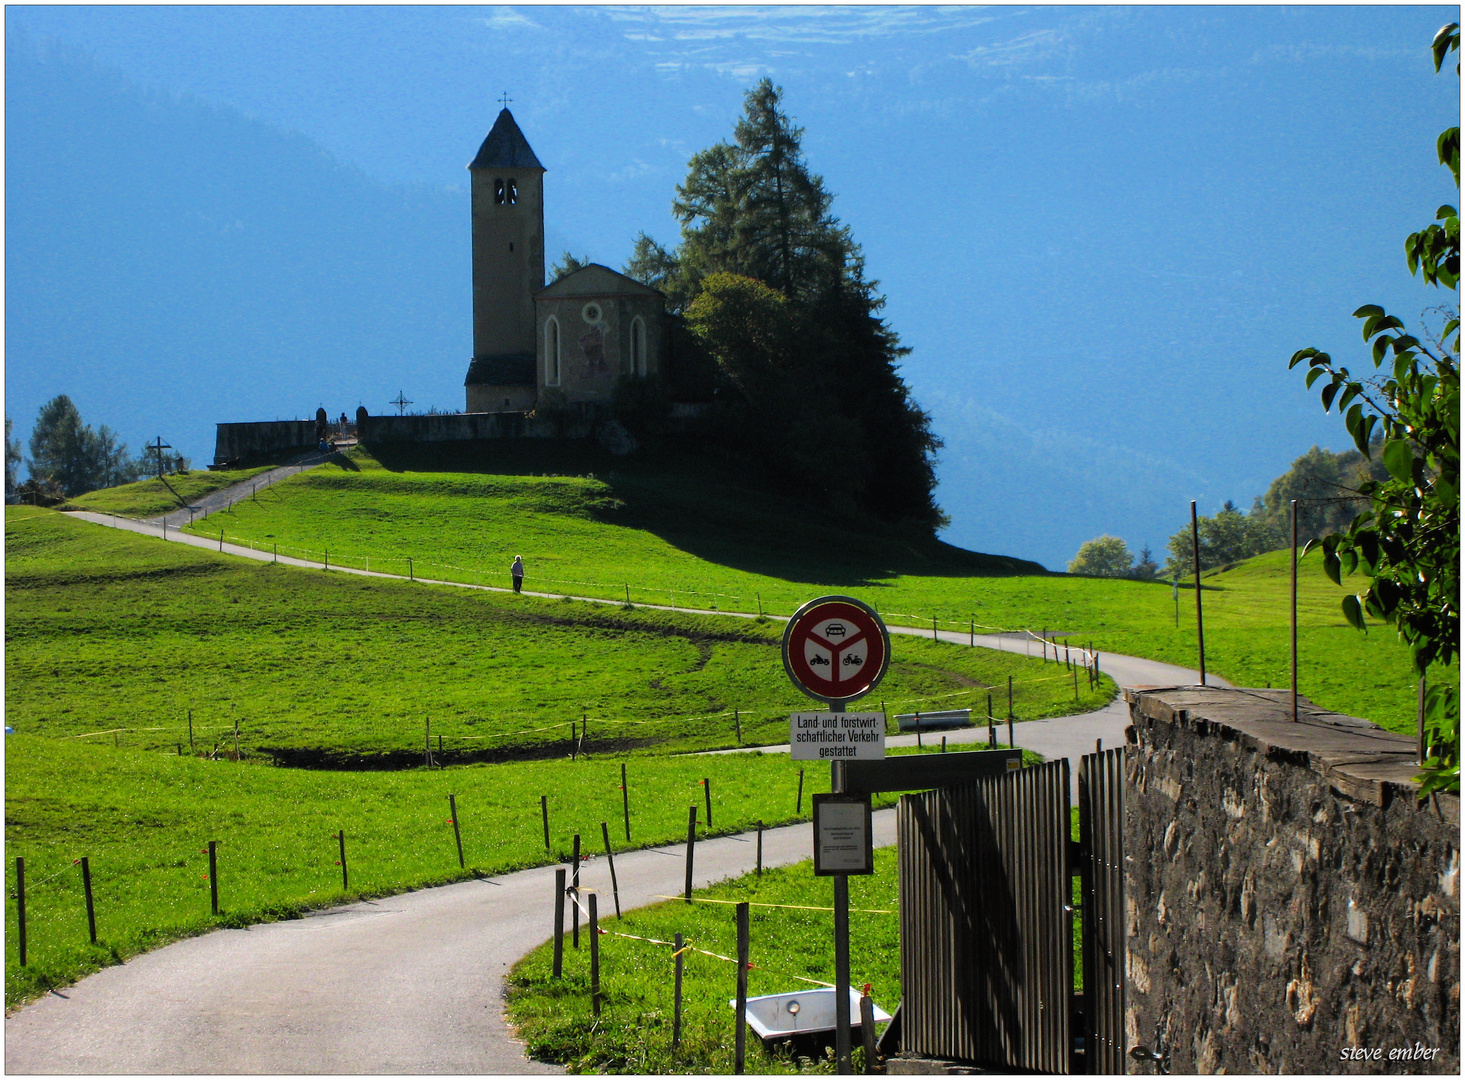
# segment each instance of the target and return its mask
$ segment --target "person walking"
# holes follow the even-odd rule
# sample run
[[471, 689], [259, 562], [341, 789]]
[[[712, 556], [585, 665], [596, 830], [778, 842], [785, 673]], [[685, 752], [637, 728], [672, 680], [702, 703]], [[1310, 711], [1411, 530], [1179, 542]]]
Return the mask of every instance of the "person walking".
[[524, 568], [522, 556], [515, 556], [511, 569], [511, 573], [513, 584], [513, 591], [516, 593], [521, 593], [524, 574]]

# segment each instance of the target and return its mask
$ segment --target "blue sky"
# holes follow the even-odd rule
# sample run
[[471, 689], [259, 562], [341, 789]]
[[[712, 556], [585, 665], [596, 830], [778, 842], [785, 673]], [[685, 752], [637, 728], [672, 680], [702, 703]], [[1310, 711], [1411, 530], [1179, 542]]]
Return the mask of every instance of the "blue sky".
[[[6, 7], [7, 38], [105, 71], [119, 146], [149, 145], [164, 116], [173, 126], [152, 160], [117, 170], [66, 147], [64, 125], [44, 121], [48, 83], [13, 61], [7, 65], [7, 410], [24, 437], [42, 401], [66, 391], [91, 423], [108, 423], [135, 447], [159, 434], [206, 463], [215, 421], [385, 408], [400, 388], [421, 407], [459, 408], [469, 352], [467, 163], [492, 122], [502, 93], [545, 166], [548, 246], [619, 267], [639, 230], [674, 242], [670, 203], [691, 153], [730, 135], [746, 89], [765, 74], [782, 86], [812, 168], [823, 175], [889, 301], [885, 315], [912, 351], [902, 371], [945, 441], [938, 498], [953, 518], [947, 540], [1062, 567], [1084, 539], [1108, 532], [1160, 551], [1195, 499], [1210, 513], [1229, 497], [1244, 506], [1314, 442], [1342, 450], [1348, 437], [1285, 364], [1305, 344], [1363, 359], [1353, 308], [1378, 301], [1408, 320], [1452, 297], [1420, 287], [1403, 268], [1402, 239], [1458, 195], [1432, 150], [1438, 130], [1459, 122], [1459, 81], [1432, 71], [1427, 44], [1458, 7], [300, 8], [296, 7]], [[322, 216], [287, 181], [320, 170], [311, 198], [335, 198], [341, 237], [358, 207], [378, 253], [271, 270], [270, 215], [299, 235]], [[218, 158], [187, 167], [236, 184], [221, 201], [148, 227], [179, 157], [210, 141], [189, 131], [217, 133]], [[109, 300], [76, 279], [97, 261], [97, 235], [124, 235], [104, 261], [120, 268]], [[65, 229], [74, 202], [44, 196], [67, 182], [87, 201], [88, 228]], [[172, 229], [166, 256], [137, 254]], [[238, 278], [200, 289], [227, 262]], [[362, 331], [352, 313], [391, 322]], [[35, 123], [13, 118], [33, 103]]]

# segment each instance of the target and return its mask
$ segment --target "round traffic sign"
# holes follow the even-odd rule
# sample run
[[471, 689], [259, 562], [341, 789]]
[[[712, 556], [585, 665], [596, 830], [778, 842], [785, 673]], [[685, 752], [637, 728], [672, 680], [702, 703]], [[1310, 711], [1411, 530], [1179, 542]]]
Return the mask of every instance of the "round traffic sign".
[[808, 696], [831, 703], [845, 703], [873, 690], [886, 672], [890, 651], [888, 631], [873, 608], [851, 597], [836, 595], [818, 598], [803, 605], [788, 622], [783, 639], [784, 666], [792, 682]]

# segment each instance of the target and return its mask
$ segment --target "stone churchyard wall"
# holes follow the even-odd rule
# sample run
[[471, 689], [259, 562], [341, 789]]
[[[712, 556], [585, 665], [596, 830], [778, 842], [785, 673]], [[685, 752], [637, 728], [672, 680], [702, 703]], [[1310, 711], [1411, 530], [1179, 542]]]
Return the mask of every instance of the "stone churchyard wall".
[[458, 413], [400, 416], [370, 416], [359, 410], [356, 419], [358, 441], [363, 442], [438, 442], [552, 436], [555, 432], [551, 424], [516, 412]]
[[[1414, 797], [1415, 743], [1361, 720], [1321, 710], [1303, 698], [1294, 724], [1286, 692], [1194, 687], [1129, 691], [1132, 722], [1125, 813], [1127, 972], [1127, 1045], [1168, 1056], [1171, 1073], [1460, 1073], [1460, 834], [1458, 797], [1440, 797], [1419, 808]], [[1130, 1059], [1130, 1072], [1154, 1073], [1156, 1064]]]
[[311, 448], [317, 444], [315, 421], [311, 420], [222, 423], [216, 424], [216, 446], [214, 460], [216, 465], [259, 458], [290, 450]]

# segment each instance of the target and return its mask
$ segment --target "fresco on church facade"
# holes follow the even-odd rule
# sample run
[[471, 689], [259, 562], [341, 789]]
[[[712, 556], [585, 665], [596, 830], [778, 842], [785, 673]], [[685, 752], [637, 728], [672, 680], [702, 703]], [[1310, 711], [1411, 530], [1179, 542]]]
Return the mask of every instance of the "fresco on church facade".
[[586, 374], [593, 377], [607, 375], [608, 370], [605, 360], [604, 339], [601, 327], [592, 325], [579, 337], [579, 343], [586, 361]]

